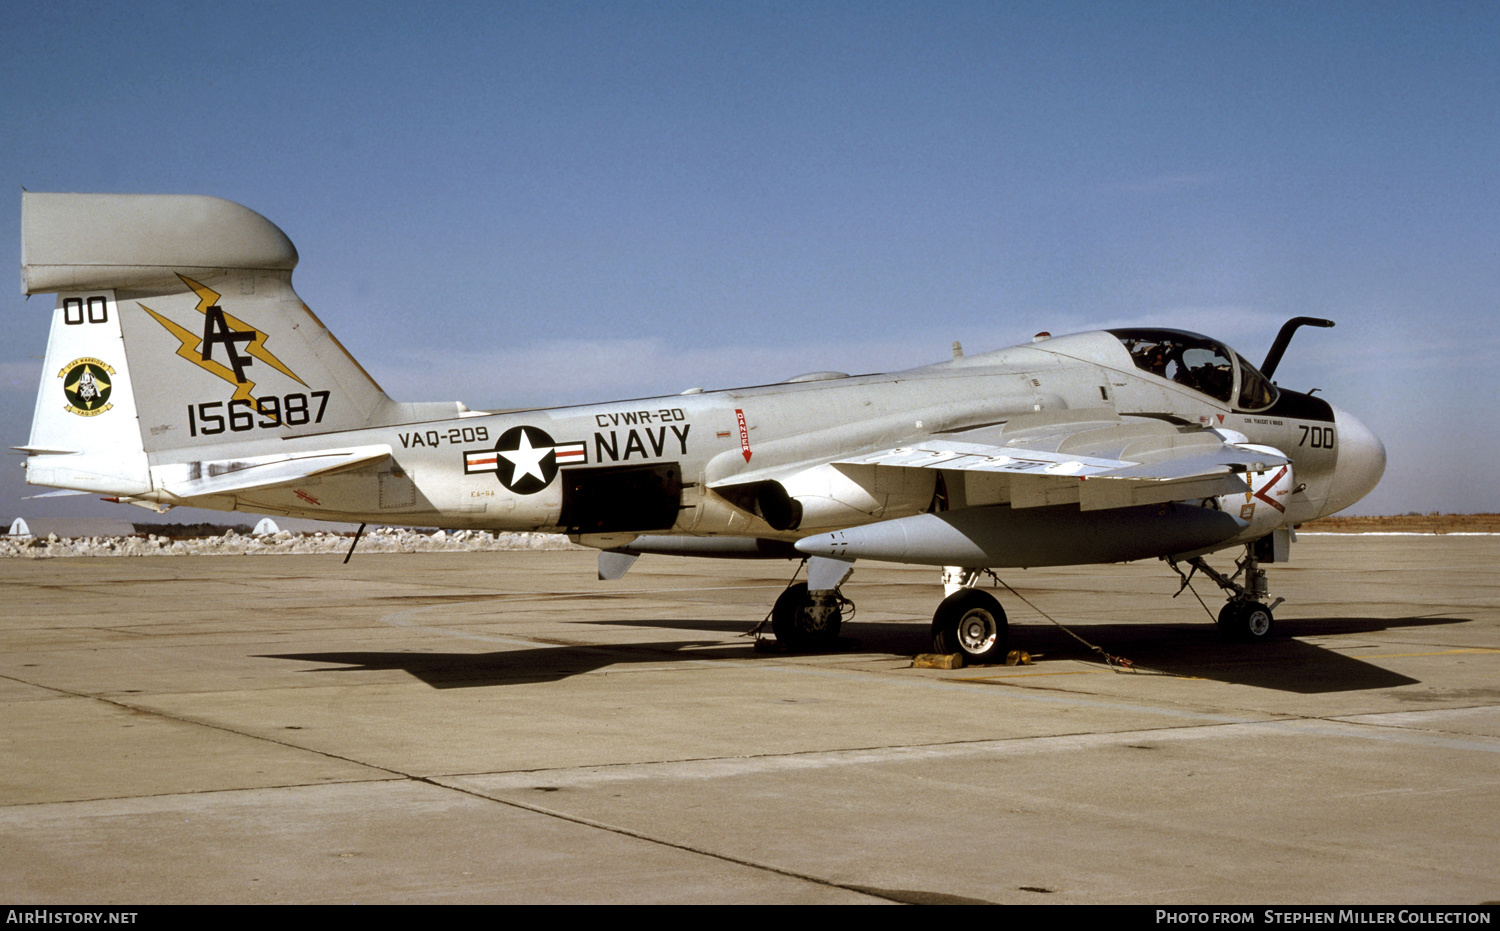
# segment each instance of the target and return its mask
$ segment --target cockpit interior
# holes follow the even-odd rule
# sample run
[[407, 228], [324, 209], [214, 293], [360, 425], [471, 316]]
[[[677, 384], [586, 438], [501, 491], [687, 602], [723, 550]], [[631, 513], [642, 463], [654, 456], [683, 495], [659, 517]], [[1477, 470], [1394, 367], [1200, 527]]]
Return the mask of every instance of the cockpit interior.
[[1214, 398], [1239, 410], [1251, 412], [1265, 410], [1273, 405], [1277, 397], [1276, 387], [1253, 366], [1222, 343], [1202, 335], [1180, 330], [1157, 328], [1121, 328], [1108, 331], [1121, 341], [1138, 368]]

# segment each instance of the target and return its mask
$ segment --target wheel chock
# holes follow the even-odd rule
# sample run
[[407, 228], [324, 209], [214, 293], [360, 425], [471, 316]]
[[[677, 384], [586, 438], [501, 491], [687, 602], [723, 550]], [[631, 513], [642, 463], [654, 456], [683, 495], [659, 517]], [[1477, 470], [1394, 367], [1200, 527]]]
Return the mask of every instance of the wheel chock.
[[944, 669], [960, 669], [964, 667], [964, 662], [961, 654], [956, 653], [952, 654], [919, 654], [914, 657], [912, 663], [912, 668]]

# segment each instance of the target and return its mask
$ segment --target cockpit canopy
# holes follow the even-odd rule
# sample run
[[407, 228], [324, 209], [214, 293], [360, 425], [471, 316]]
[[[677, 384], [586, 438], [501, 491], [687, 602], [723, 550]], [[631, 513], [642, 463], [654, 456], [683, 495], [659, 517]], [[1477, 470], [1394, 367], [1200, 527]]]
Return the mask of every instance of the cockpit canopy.
[[1107, 331], [1120, 340], [1139, 369], [1177, 383], [1245, 411], [1259, 411], [1270, 407], [1276, 401], [1277, 389], [1257, 369], [1222, 343], [1202, 335], [1180, 330], [1160, 328], [1122, 328]]

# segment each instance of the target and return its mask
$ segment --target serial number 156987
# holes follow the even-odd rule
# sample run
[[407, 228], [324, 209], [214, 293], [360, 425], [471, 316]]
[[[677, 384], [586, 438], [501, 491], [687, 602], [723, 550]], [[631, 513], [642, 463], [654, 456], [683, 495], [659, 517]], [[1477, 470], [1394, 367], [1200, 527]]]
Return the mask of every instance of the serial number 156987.
[[191, 436], [220, 434], [226, 431], [242, 432], [260, 428], [314, 424], [322, 422], [330, 392], [325, 390], [311, 391], [311, 399], [317, 402], [315, 411], [307, 394], [296, 392], [280, 397], [266, 396], [256, 400], [236, 399], [226, 402], [204, 402], [187, 407]]

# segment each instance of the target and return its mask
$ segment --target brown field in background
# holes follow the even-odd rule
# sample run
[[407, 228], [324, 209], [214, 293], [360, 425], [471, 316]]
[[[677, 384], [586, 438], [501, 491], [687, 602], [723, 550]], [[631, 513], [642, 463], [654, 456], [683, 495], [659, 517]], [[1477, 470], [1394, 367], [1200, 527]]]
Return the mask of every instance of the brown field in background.
[[1441, 534], [1448, 533], [1500, 533], [1500, 514], [1410, 514], [1393, 516], [1336, 516], [1305, 523], [1298, 528], [1303, 532], [1346, 533], [1396, 532]]

